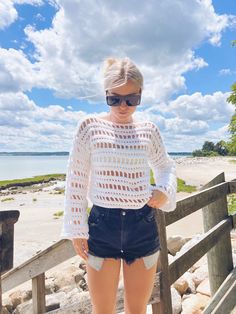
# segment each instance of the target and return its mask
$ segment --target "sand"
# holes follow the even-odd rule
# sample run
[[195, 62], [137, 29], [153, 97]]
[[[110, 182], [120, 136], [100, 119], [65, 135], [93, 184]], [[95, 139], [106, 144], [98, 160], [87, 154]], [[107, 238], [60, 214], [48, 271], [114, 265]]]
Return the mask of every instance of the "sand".
[[[20, 214], [19, 221], [15, 224], [14, 235], [14, 266], [18, 265], [59, 240], [59, 236], [62, 223], [62, 217], [56, 219], [54, 214], [63, 210], [64, 198], [64, 194], [50, 194], [55, 192], [52, 186], [44, 188], [42, 191], [32, 192], [28, 192], [25, 194], [19, 193], [0, 197], [0, 206], [0, 210], [19, 210]], [[236, 164], [230, 163], [229, 160], [236, 159], [235, 157], [192, 158], [187, 157], [176, 160], [177, 172], [178, 177], [185, 180], [187, 184], [195, 185], [198, 189], [212, 179], [221, 172], [225, 172], [225, 177], [227, 181], [232, 180], [236, 178]], [[202, 223], [201, 210], [174, 224], [167, 227], [167, 236], [176, 235], [191, 236], [202, 231]], [[177, 194], [177, 201], [190, 195], [191, 194], [182, 192]], [[3, 202], [1, 200], [7, 197], [13, 197], [14, 200]], [[36, 201], [32, 201], [35, 197]]]

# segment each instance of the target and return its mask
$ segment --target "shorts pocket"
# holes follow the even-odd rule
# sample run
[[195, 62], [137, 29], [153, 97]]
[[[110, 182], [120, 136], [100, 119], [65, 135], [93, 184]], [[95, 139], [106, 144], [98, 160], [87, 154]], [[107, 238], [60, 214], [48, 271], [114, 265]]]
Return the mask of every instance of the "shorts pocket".
[[148, 213], [143, 215], [143, 220], [147, 223], [151, 223], [155, 220], [155, 216], [154, 211], [151, 207], [150, 213], [149, 211]]
[[99, 211], [99, 210], [95, 208], [97, 207], [92, 206], [88, 219], [88, 224], [91, 225], [98, 225], [101, 220], [104, 216], [105, 215], [104, 213]]

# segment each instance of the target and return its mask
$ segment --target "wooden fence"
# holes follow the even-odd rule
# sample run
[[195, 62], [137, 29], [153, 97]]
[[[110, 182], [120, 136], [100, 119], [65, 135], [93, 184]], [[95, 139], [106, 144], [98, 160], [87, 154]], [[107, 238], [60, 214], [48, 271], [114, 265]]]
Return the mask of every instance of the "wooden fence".
[[[236, 193], [236, 180], [225, 182], [224, 177], [224, 172], [210, 182], [200, 191], [177, 202], [177, 206], [175, 210], [171, 212], [165, 212], [160, 210], [156, 210], [155, 217], [158, 226], [161, 246], [160, 263], [157, 269], [152, 295], [149, 301], [152, 306], [152, 314], [172, 314], [171, 289], [171, 285], [204, 255], [208, 254], [209, 276], [212, 295], [217, 293], [224, 282], [232, 273], [233, 269], [232, 250], [231, 246], [230, 231], [236, 227], [236, 215], [228, 215], [227, 202], [226, 196], [231, 193]], [[20, 265], [10, 270], [2, 276], [2, 294], [17, 286], [29, 280], [32, 280], [33, 313], [36, 314], [46, 313], [45, 296], [45, 272], [76, 255], [74, 248], [70, 240], [64, 239], [59, 241]], [[204, 233], [198, 242], [186, 251], [177, 256], [169, 264], [166, 234], [166, 226], [167, 226], [201, 209], [203, 210], [204, 226]], [[117, 313], [124, 311], [123, 297], [122, 291], [118, 291], [117, 306]], [[80, 313], [79, 304], [71, 304], [62, 312]], [[87, 305], [83, 299], [83, 308], [87, 308], [87, 313], [91, 313], [91, 305], [88, 292], [87, 299]], [[235, 301], [229, 288], [227, 291], [227, 300], [231, 300], [231, 306]], [[60, 308], [49, 313], [62, 313]], [[223, 249], [224, 258], [219, 252]], [[225, 313], [223, 304], [221, 313]], [[217, 273], [219, 269], [221, 276]]]

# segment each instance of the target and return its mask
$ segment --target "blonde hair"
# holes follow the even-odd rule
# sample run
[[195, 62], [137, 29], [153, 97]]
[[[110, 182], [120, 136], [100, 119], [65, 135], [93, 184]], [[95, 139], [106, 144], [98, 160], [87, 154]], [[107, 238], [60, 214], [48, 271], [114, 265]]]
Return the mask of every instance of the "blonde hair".
[[130, 80], [141, 88], [142, 91], [143, 87], [143, 76], [142, 74], [135, 64], [128, 57], [122, 58], [121, 59], [112, 57], [108, 57], [108, 58], [104, 60], [103, 74], [104, 78], [104, 89], [107, 90], [121, 86], [126, 84], [128, 80]]

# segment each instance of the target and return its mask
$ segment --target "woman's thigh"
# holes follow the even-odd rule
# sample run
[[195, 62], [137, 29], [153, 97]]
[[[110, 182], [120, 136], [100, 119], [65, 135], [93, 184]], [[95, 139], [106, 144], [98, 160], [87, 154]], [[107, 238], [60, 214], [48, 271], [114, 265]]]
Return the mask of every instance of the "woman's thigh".
[[105, 258], [101, 268], [99, 271], [96, 270], [87, 263], [86, 262], [87, 274], [88, 286], [91, 299], [91, 302], [93, 306], [93, 314], [111, 314], [115, 314], [116, 298], [119, 281], [120, 276], [121, 260], [112, 258]]
[[135, 260], [132, 264], [127, 264], [124, 260], [123, 265], [124, 288], [125, 296], [125, 308], [127, 313], [135, 313], [139, 314], [146, 313], [146, 307], [151, 296], [154, 285], [155, 277], [158, 263], [159, 259], [159, 254], [153, 266], [147, 269], [144, 262], [143, 258], [139, 258]]

